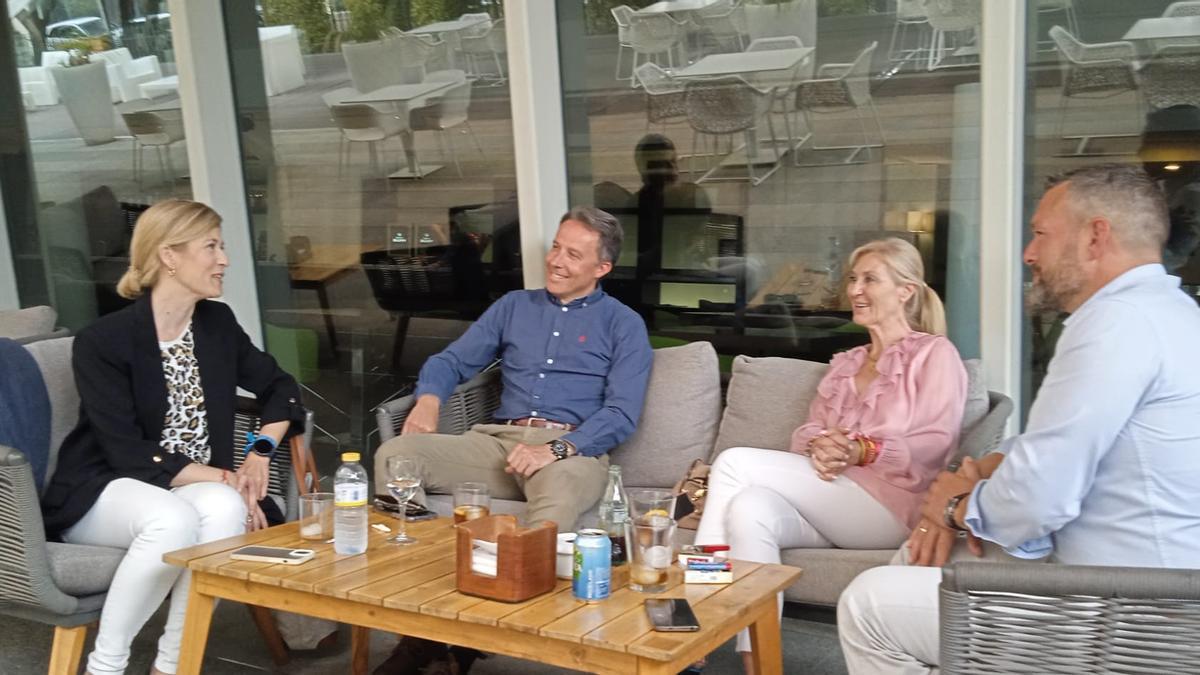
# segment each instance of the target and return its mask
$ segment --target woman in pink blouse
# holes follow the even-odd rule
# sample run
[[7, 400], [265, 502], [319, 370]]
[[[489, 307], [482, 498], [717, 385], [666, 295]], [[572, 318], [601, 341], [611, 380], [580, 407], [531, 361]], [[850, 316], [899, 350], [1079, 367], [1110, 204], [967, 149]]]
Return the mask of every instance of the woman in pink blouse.
[[[967, 376], [958, 351], [946, 337], [943, 303], [923, 281], [923, 266], [918, 251], [904, 239], [888, 238], [860, 246], [850, 256], [847, 294], [853, 308], [853, 321], [869, 330], [871, 342], [835, 356], [808, 411], [807, 421], [794, 430], [789, 451], [740, 447], [721, 452], [710, 473], [706, 505], [696, 537], [697, 544], [729, 544], [731, 558], [779, 564], [781, 548], [824, 548], [875, 549], [899, 547], [918, 520], [922, 494], [955, 450], [966, 398]], [[736, 645], [751, 673], [748, 634], [743, 630]]]

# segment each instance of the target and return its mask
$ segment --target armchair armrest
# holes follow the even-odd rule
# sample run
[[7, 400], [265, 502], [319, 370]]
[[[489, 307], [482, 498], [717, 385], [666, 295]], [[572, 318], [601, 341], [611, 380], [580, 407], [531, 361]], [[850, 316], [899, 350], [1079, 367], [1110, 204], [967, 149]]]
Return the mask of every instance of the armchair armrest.
[[[480, 373], [470, 380], [458, 386], [440, 408], [438, 432], [448, 434], [461, 434], [475, 424], [485, 423], [491, 420], [500, 403], [501, 381], [499, 368], [491, 368]], [[377, 425], [381, 442], [387, 441], [399, 434], [408, 415], [415, 402], [414, 396], [410, 395], [381, 404], [376, 410]]]
[[142, 77], [153, 75], [152, 79], [157, 79], [162, 77], [162, 72], [160, 63], [157, 56], [150, 55], [132, 60], [124, 65], [124, 72], [125, 76], [131, 78]]
[[77, 599], [60, 591], [51, 577], [38, 491], [35, 484], [31, 467], [25, 455], [14, 448], [0, 445], [0, 608], [11, 606], [35, 610], [47, 610], [56, 614], [69, 615], [77, 611], [79, 604]]
[[854, 65], [853, 63], [825, 63], [819, 67], [816, 74], [819, 79], [834, 79], [842, 77], [846, 75]]
[[1007, 420], [1013, 410], [1013, 404], [1010, 398], [998, 392], [988, 391], [989, 407], [986, 415], [960, 437], [958, 447], [953, 460], [959, 463], [965, 455], [978, 459], [997, 448], [1003, 440]]
[[[302, 432], [283, 441], [271, 461], [268, 494], [283, 502], [281, 510], [289, 521], [298, 517], [298, 495], [319, 490], [319, 475], [311, 449], [311, 443], [314, 425], [314, 416], [311, 410], [306, 409]], [[258, 403], [252, 398], [239, 397], [236, 405], [234, 431], [234, 462], [235, 468], [241, 465], [244, 458], [240, 450], [244, 444], [247, 432], [256, 431], [261, 425]]]

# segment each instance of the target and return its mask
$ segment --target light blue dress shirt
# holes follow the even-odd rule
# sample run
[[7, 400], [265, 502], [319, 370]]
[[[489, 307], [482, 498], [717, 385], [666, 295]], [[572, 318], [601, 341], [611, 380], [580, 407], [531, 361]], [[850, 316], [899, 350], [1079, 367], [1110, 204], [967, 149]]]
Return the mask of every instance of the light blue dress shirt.
[[1067, 320], [1044, 380], [1031, 409], [1026, 432], [1001, 444], [1006, 457], [990, 479], [979, 482], [970, 497], [965, 520], [972, 532], [1023, 558], [1051, 555], [1057, 563], [1200, 569], [1200, 308], [1180, 290], [1180, 279], [1167, 275], [1161, 264], [1147, 264], [1128, 270], [1095, 293]]
[[597, 456], [607, 452], [633, 434], [642, 410], [653, 357], [644, 321], [637, 313], [597, 287], [592, 293], [564, 305], [545, 289], [511, 291], [495, 302], [466, 332], [443, 351], [427, 360], [419, 373], [416, 396], [432, 392], [444, 402], [457, 386], [500, 357], [503, 385], [500, 405], [494, 416], [498, 419], [537, 417], [573, 424], [579, 428], [561, 437], [574, 444], [580, 455]]

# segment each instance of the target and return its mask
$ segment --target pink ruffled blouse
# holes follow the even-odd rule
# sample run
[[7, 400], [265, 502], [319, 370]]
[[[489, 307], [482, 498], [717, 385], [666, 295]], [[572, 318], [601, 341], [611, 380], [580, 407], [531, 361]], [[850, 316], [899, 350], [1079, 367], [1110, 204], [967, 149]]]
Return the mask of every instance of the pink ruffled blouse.
[[835, 355], [810, 407], [808, 421], [793, 432], [790, 451], [806, 455], [808, 442], [825, 429], [845, 428], [864, 434], [880, 443], [880, 453], [876, 461], [864, 467], [848, 467], [843, 474], [857, 483], [911, 529], [917, 523], [923, 495], [937, 473], [946, 466], [956, 447], [966, 400], [967, 374], [955, 346], [943, 336], [914, 332], [884, 350], [875, 366], [879, 374], [860, 395], [854, 378], [865, 362], [869, 344]]

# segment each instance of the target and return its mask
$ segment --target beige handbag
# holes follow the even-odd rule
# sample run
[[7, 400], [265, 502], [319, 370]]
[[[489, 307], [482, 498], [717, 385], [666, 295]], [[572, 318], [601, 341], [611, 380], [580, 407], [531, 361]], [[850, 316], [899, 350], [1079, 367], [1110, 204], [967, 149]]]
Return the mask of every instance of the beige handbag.
[[700, 459], [695, 459], [691, 465], [685, 475], [674, 487], [675, 495], [682, 495], [686, 499], [676, 499], [675, 516], [678, 527], [686, 529], [697, 529], [702, 515], [707, 492], [708, 476], [712, 466]]

